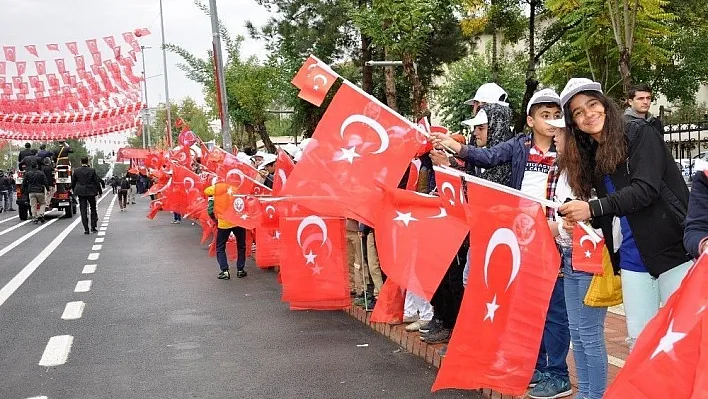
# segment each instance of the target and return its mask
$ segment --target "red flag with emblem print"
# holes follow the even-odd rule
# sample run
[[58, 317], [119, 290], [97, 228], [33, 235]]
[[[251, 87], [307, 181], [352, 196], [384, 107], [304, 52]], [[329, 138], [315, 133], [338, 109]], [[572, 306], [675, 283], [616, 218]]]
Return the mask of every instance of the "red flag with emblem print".
[[573, 232], [572, 265], [573, 269], [590, 273], [602, 275], [604, 271], [603, 268], [603, 257], [604, 239], [597, 242], [578, 225], [575, 225]]
[[440, 197], [423, 194], [408, 190], [384, 188], [384, 195], [371, 207], [379, 210], [376, 214], [376, 230], [375, 237], [381, 268], [388, 278], [400, 286], [430, 300], [470, 230], [462, 210], [457, 212], [454, 207], [462, 208], [461, 204], [454, 205]]
[[16, 53], [15, 46], [3, 46], [3, 49], [6, 61], [15, 62], [16, 60]]
[[301, 67], [293, 78], [291, 82], [293, 85], [300, 89], [305, 85], [308, 79], [309, 72], [311, 68], [314, 68], [318, 62], [317, 58], [310, 56]]
[[109, 48], [113, 48], [116, 47], [116, 44], [114, 36], [110, 35], [112, 36], [109, 36], [103, 37], [104, 42], [106, 43]]
[[6, 62], [2, 61], [0, 63], [0, 75], [5, 75], [6, 73]]
[[470, 272], [461, 307], [446, 355], [433, 386], [433, 391], [446, 388], [474, 389], [487, 387], [506, 395], [522, 395], [526, 391], [536, 363], [550, 297], [557, 280], [560, 266], [560, 257], [546, 219], [544, 208], [538, 203], [473, 183], [468, 183], [468, 223], [472, 227], [470, 235]]
[[351, 305], [348, 270], [345, 241], [345, 221], [341, 218], [330, 218], [311, 215], [299, 217], [288, 217], [281, 219], [281, 254], [282, 300], [290, 303], [292, 309], [314, 309], [319, 310], [342, 309]]
[[68, 42], [66, 43], [65, 43], [71, 54], [75, 56], [79, 54], [77, 42]]
[[46, 61], [42, 60], [43, 61], [35, 61], [35, 65], [37, 72], [38, 75], [45, 75], [46, 73]]
[[25, 45], [25, 49], [32, 55], [36, 57], [38, 57], [37, 49], [35, 45]]
[[286, 152], [281, 149], [278, 149], [278, 153], [275, 165], [275, 173], [273, 183], [273, 194], [278, 195], [286, 183], [288, 177], [292, 172], [295, 167], [295, 164], [292, 159]]
[[708, 363], [708, 330], [706, 307], [708, 303], [708, 257], [703, 254], [683, 279], [680, 287], [675, 291], [653, 319], [644, 327], [623, 367], [603, 397], [609, 399], [645, 399], [654, 398], [695, 399], [708, 397], [708, 378], [705, 367]]
[[25, 73], [26, 69], [26, 62], [24, 61], [19, 61], [15, 64], [16, 66], [17, 74], [21, 76], [22, 75]]
[[214, 191], [214, 213], [218, 219], [222, 219], [236, 225], [249, 229], [253, 229], [260, 227], [262, 215], [259, 201], [255, 198], [250, 197], [238, 194], [234, 185], [226, 183], [216, 183]]
[[307, 76], [303, 79], [298, 79], [298, 82], [302, 81], [302, 85], [298, 94], [298, 97], [316, 106], [320, 106], [321, 105], [330, 89], [337, 79], [338, 75], [326, 65], [322, 63], [317, 63], [309, 67]]
[[89, 39], [85, 41], [88, 48], [91, 54], [100, 52], [98, 48], [97, 41], [96, 39]]
[[57, 70], [60, 74], [66, 72], [66, 68], [64, 59], [55, 59], [56, 67], [57, 65]]
[[[415, 133], [413, 124], [349, 83], [344, 81], [319, 123], [308, 146], [294, 169], [281, 195], [311, 198], [298, 200], [309, 209], [317, 209], [320, 214], [353, 218], [370, 226], [374, 225], [374, 209], [370, 205], [380, 198], [380, 190], [375, 185], [376, 181], [387, 187], [397, 187], [411, 160], [420, 144]], [[317, 201], [321, 198], [338, 198], [338, 201]]]
[[147, 28], [138, 28], [133, 32], [135, 37], [143, 37], [151, 34], [150, 30]]

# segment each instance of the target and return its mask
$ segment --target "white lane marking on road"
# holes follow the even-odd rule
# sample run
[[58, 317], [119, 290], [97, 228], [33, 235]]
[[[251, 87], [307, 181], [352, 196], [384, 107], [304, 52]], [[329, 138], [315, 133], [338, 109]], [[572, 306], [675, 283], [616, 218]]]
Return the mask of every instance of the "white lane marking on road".
[[35, 396], [37, 397], [26, 398], [29, 399], [48, 399], [48, 397], [46, 396]]
[[17, 216], [10, 217], [6, 219], [0, 220], [0, 224], [4, 223], [19, 217], [19, 216], [15, 215]]
[[[6, 301], [32, 274], [56, 249], [77, 225], [82, 221], [78, 218], [70, 224], [15, 276], [13, 279], [0, 289], [0, 306], [2, 306]], [[52, 223], [59, 219], [54, 219], [21, 238], [22, 241], [17, 241], [4, 249], [0, 252], [0, 256], [7, 252], [29, 237]], [[101, 202], [107, 195], [107, 194], [97, 200], [97, 204]]]
[[[4, 248], [0, 252], [0, 257], [4, 255], [28, 239], [39, 232], [58, 220], [60, 219], [53, 219], [39, 227], [27, 233]], [[80, 223], [80, 219], [76, 219], [79, 221]]]
[[95, 272], [97, 267], [97, 264], [89, 264], [85, 265], [82, 271], [82, 274], [91, 274]]
[[105, 236], [106, 234], [106, 232], [104, 231], [100, 231], [96, 234], [98, 234], [98, 236]]
[[106, 231], [107, 229], [107, 227], [99, 227], [99, 231]]
[[91, 250], [94, 251], [98, 251], [102, 249], [102, 245], [93, 245]]
[[67, 360], [73, 343], [73, 336], [69, 335], [63, 335], [51, 337], [39, 362], [40, 366], [52, 367], [64, 364]]
[[100, 237], [95, 239], [95, 243], [103, 243], [105, 239], [106, 238]]
[[92, 282], [92, 280], [82, 280], [77, 282], [74, 292], [80, 293], [81, 292], [86, 292], [90, 291]]
[[103, 227], [107, 227], [108, 225], [108, 223], [104, 223], [100, 226]]
[[73, 301], [75, 302], [70, 302], [66, 304], [64, 311], [60, 319], [67, 320], [73, 320], [81, 318], [85, 306], [85, 302], [81, 301]]
[[10, 232], [26, 224], [31, 222], [32, 220], [30, 219], [17, 224], [2, 231], [0, 231], [0, 236], [1, 236]]
[[100, 253], [90, 253], [87, 258], [88, 260], [93, 261], [98, 260], [100, 255]]
[[608, 355], [608, 363], [619, 368], [621, 368], [625, 365], [625, 361], [614, 356]]

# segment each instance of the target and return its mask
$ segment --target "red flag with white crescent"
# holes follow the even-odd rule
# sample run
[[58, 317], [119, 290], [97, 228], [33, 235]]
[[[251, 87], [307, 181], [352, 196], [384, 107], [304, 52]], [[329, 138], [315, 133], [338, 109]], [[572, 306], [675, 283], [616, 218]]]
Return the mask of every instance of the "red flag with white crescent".
[[292, 172], [295, 167], [295, 163], [286, 152], [281, 149], [278, 149], [278, 153], [275, 165], [275, 173], [273, 183], [273, 191], [274, 195], [278, 195], [286, 183], [288, 177]]
[[302, 82], [298, 96], [304, 100], [309, 102], [317, 106], [321, 105], [330, 89], [339, 76], [326, 65], [322, 63], [318, 63], [309, 66], [307, 76], [303, 79], [298, 79], [298, 82]]
[[582, 271], [590, 273], [603, 275], [603, 250], [605, 246], [604, 238], [597, 242], [580, 227], [581, 226], [575, 225], [573, 232], [572, 265], [574, 270]]

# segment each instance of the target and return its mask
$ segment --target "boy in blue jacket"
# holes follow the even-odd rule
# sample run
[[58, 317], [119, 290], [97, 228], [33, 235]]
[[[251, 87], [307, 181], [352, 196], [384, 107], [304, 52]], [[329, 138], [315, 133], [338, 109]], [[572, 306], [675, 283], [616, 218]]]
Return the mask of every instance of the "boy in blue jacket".
[[[511, 175], [510, 186], [534, 197], [549, 199], [554, 198], [557, 179], [556, 154], [552, 139], [559, 130], [545, 121], [562, 118], [560, 98], [556, 92], [550, 89], [545, 89], [535, 93], [529, 102], [527, 109], [527, 122], [532, 134], [520, 134], [513, 138], [489, 148], [478, 148], [462, 145], [444, 134], [433, 133], [434, 143], [446, 146], [454, 151], [469, 163], [482, 168], [488, 168], [507, 163], [511, 163]], [[569, 350], [570, 338], [562, 277], [559, 264], [559, 275], [549, 304], [543, 336], [536, 367], [530, 384], [531, 390], [530, 397], [536, 399], [545, 399], [566, 397], [572, 394], [566, 359]], [[547, 213], [549, 220], [553, 220], [553, 210], [548, 208]]]

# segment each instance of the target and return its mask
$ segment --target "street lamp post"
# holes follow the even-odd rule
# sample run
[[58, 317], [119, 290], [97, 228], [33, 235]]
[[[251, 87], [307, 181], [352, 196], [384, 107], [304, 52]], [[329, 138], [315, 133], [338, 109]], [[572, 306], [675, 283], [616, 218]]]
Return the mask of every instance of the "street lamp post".
[[[145, 49], [149, 49], [152, 47], [145, 46], [141, 46], [141, 50], [143, 73], [144, 99], [143, 102], [146, 116], [149, 111], [148, 101], [147, 80], [145, 64]], [[148, 123], [143, 123], [143, 147], [147, 149], [150, 145], [149, 128], [148, 124], [149, 121], [144, 121]]]
[[169, 93], [168, 75], [167, 66], [167, 61], [165, 43], [164, 15], [163, 10], [163, 1], [161, 0], [159, 2], [160, 10], [161, 32], [162, 49], [163, 57], [164, 78], [165, 92], [166, 112], [166, 116], [167, 144], [170, 149], [172, 148], [172, 140], [171, 117], [171, 111]]
[[220, 37], [218, 15], [217, 11], [216, 0], [210, 0], [209, 2], [213, 41], [214, 60], [217, 88], [217, 93], [221, 119], [222, 143], [223, 149], [231, 154], [232, 151], [232, 142], [230, 128], [226, 89], [223, 65], [223, 60]]

